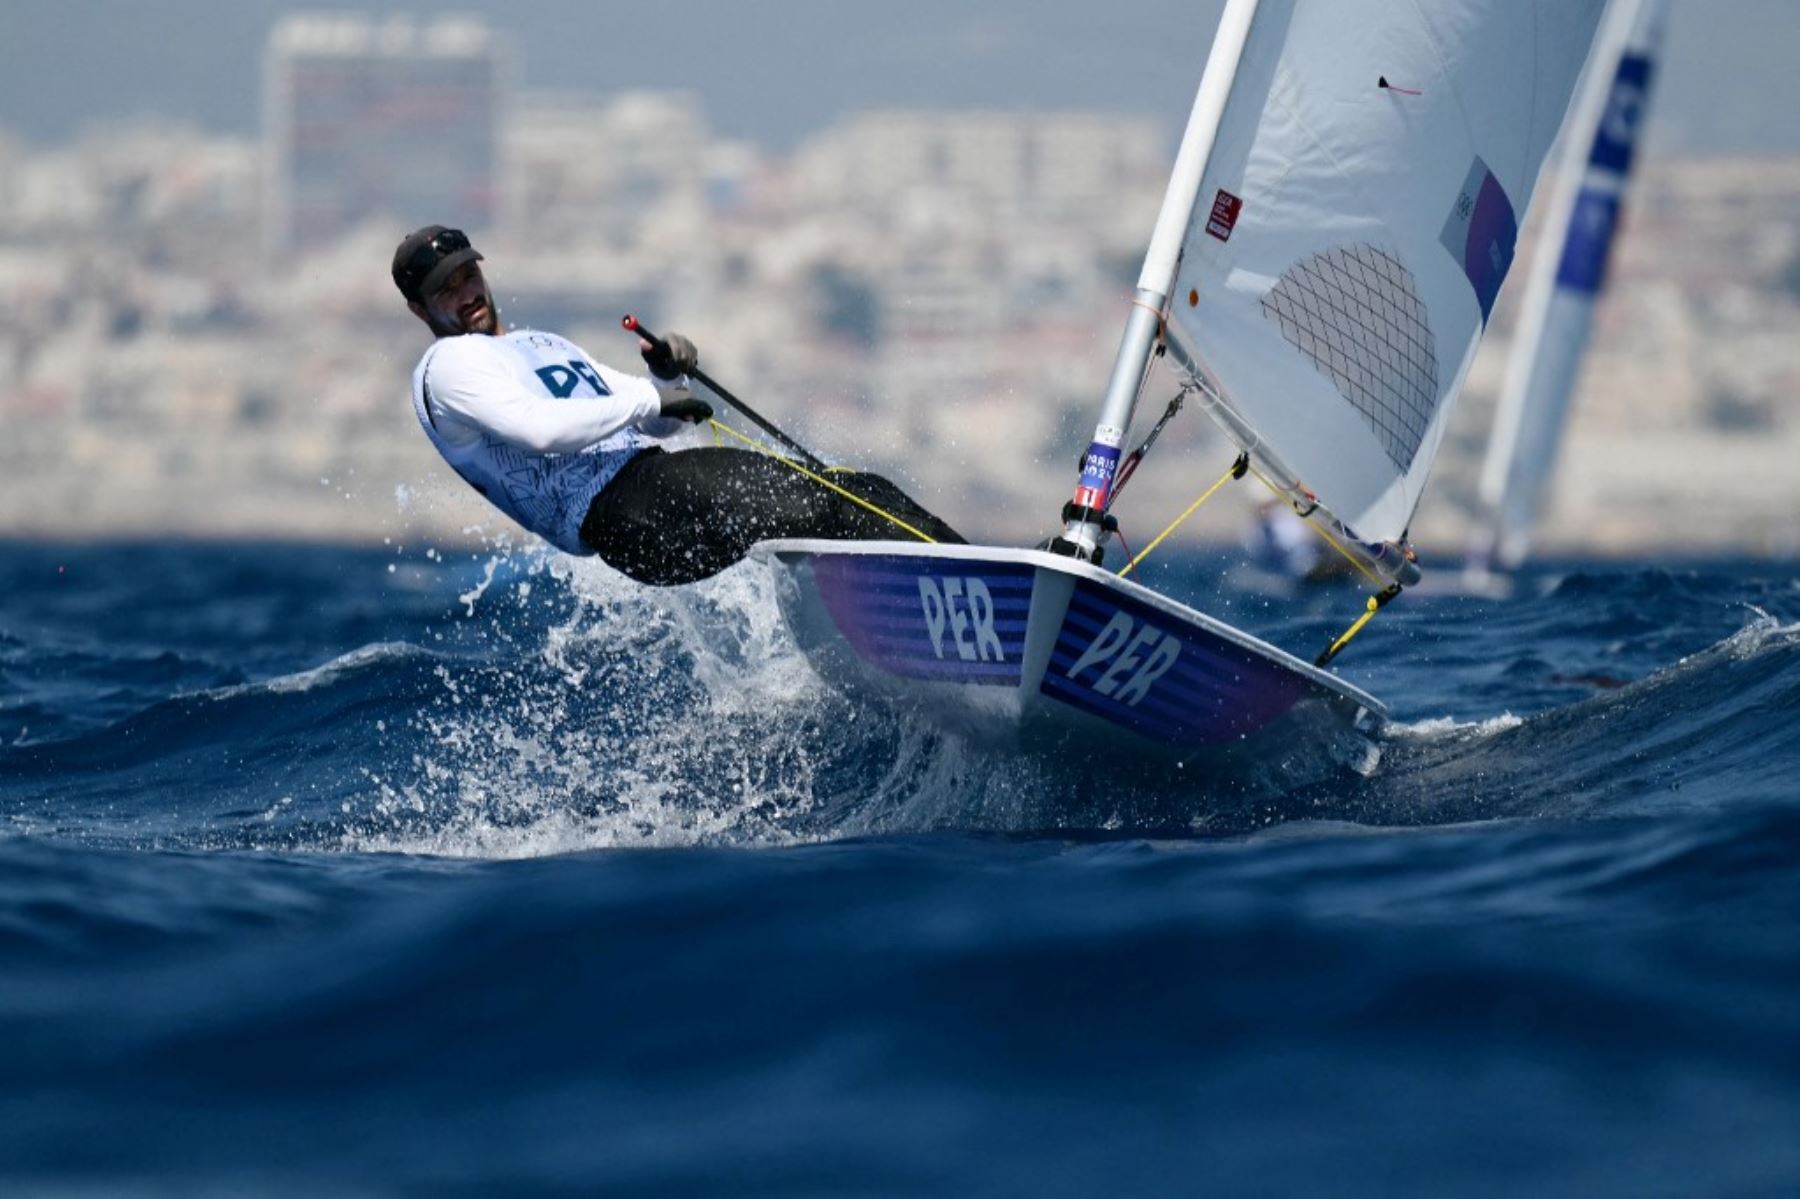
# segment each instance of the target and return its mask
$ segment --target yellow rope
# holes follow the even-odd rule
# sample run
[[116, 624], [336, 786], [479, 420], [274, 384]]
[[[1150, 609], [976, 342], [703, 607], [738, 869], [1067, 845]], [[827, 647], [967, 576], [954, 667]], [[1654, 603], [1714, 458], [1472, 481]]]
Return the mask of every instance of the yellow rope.
[[[1386, 587], [1388, 582], [1368, 568], [1364, 562], [1351, 553], [1321, 525], [1308, 517], [1300, 517], [1305, 524], [1320, 536], [1362, 574], [1378, 587]], [[1251, 471], [1260, 482], [1278, 497], [1291, 501], [1289, 494], [1274, 484], [1259, 471], [1252, 467]]]
[[1326, 650], [1324, 657], [1327, 662], [1334, 658], [1378, 612], [1380, 607], [1377, 597], [1371, 595], [1367, 600], [1365, 612]]
[[[1303, 521], [1363, 574], [1383, 590], [1379, 594], [1368, 597], [1364, 613], [1320, 655], [1315, 664], [1320, 667], [1327, 665], [1373, 618], [1387, 602], [1399, 594], [1401, 589], [1398, 584], [1389, 584], [1372, 571], [1317, 522], [1302, 516]], [[1128, 575], [1201, 506], [1227, 483], [1247, 470], [1276, 495], [1288, 498], [1287, 494], [1251, 465], [1247, 452], [1119, 572], [1120, 578]]]
[[1401, 594], [1402, 589], [1399, 584], [1392, 584], [1379, 594], [1368, 597], [1365, 612], [1315, 660], [1315, 666], [1322, 668], [1330, 664], [1340, 652], [1387, 603]]
[[[1398, 583], [1391, 584], [1369, 568], [1363, 561], [1353, 554], [1320, 523], [1304, 516], [1302, 521], [1321, 537], [1347, 561], [1382, 591], [1368, 598], [1365, 611], [1314, 663], [1321, 668], [1329, 664], [1346, 645], [1367, 625], [1386, 603], [1401, 592]], [[1262, 484], [1276, 495], [1291, 502], [1290, 495], [1253, 467], [1251, 471]]]
[[1233, 465], [1209, 488], [1159, 534], [1118, 573], [1121, 578], [1129, 574], [1202, 505], [1227, 483], [1242, 473], [1238, 462], [1234, 461]]
[[890, 522], [923, 542], [937, 544], [935, 539], [890, 513], [810, 470], [798, 462], [774, 451], [764, 444], [749, 437], [715, 419], [711, 419], [716, 444], [720, 432], [728, 434], [754, 449], [785, 464], [798, 473]]

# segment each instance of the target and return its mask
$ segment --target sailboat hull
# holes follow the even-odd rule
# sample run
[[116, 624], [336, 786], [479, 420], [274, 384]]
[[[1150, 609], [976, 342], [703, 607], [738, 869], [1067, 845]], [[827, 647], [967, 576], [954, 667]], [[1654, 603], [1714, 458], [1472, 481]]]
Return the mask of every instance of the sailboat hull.
[[795, 540], [763, 543], [757, 553], [775, 566], [784, 616], [817, 671], [837, 688], [904, 704], [940, 724], [987, 741], [1030, 747], [1055, 742], [1123, 750], [1184, 763], [1276, 735], [1288, 722], [1309, 721], [1364, 728], [1381, 723], [1386, 711], [1373, 697], [1241, 631], [1093, 566], [1049, 553], [984, 547]]

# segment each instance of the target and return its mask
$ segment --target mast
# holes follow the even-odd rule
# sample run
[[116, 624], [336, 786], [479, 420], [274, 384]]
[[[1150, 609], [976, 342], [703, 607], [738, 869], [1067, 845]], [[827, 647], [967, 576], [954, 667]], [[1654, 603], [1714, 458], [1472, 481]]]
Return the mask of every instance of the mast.
[[1228, 0], [1219, 24], [1146, 255], [1093, 437], [1084, 459], [1072, 501], [1063, 508], [1064, 530], [1051, 549], [1085, 561], [1098, 559], [1104, 535], [1102, 522], [1115, 480], [1121, 452], [1157, 339], [1194, 207], [1260, 0]]

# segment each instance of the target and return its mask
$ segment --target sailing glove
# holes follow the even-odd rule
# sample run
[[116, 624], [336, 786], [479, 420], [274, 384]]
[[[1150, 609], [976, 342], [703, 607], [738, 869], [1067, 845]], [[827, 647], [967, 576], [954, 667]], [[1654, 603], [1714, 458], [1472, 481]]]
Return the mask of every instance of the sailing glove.
[[643, 359], [653, 375], [665, 381], [673, 380], [691, 372], [698, 366], [698, 352], [693, 342], [680, 334], [671, 333], [658, 344], [643, 341], [641, 351]]
[[693, 396], [684, 390], [667, 393], [661, 401], [660, 416], [698, 424], [710, 419], [714, 413], [710, 404]]

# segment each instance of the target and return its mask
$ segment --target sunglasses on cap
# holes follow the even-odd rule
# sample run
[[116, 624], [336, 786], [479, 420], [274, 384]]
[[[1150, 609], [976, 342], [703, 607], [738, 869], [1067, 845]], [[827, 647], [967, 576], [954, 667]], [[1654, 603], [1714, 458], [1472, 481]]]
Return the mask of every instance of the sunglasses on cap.
[[428, 249], [438, 258], [463, 250], [471, 248], [470, 240], [463, 231], [456, 229], [444, 229], [432, 238], [423, 249]]
[[443, 228], [436, 232], [432, 237], [416, 246], [407, 257], [403, 266], [396, 273], [396, 281], [409, 299], [423, 299], [440, 284], [449, 270], [465, 261], [478, 261], [482, 256], [473, 251], [468, 235], [460, 229]]

